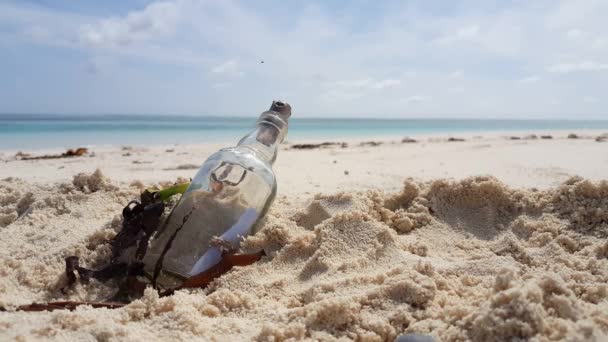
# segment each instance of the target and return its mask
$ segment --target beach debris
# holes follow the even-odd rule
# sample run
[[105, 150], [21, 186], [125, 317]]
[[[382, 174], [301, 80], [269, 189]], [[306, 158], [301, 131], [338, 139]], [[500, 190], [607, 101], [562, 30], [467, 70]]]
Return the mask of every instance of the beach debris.
[[509, 137], [509, 140], [521, 140], [521, 137], [517, 136], [513, 136]]
[[[140, 201], [132, 201], [127, 204], [122, 211], [123, 221], [121, 231], [110, 241], [111, 251], [111, 257], [108, 264], [99, 270], [93, 270], [81, 267], [77, 256], [70, 256], [65, 259], [65, 272], [69, 283], [60, 290], [64, 293], [77, 282], [76, 273], [82, 282], [87, 282], [92, 278], [102, 281], [125, 276], [143, 276], [143, 266], [140, 261], [146, 253], [149, 239], [158, 227], [165, 207], [164, 201], [171, 197], [172, 195], [185, 190], [184, 185], [177, 185], [162, 191], [154, 191], [146, 190], [140, 194]], [[120, 261], [120, 258], [126, 250], [133, 246], [136, 246], [135, 257], [135, 262], [128, 263]]]
[[451, 142], [462, 142], [467, 141], [463, 138], [459, 138], [451, 137], [446, 141]]
[[409, 137], [404, 137], [401, 141], [401, 143], [417, 143], [417, 140], [414, 139]]
[[[92, 278], [103, 282], [115, 278], [128, 277], [119, 292], [121, 299], [129, 298], [130, 293], [125, 297], [125, 288], [137, 289], [136, 294], [146, 286], [136, 285], [135, 277], [143, 276], [143, 265], [141, 261], [146, 253], [149, 239], [158, 228], [165, 206], [164, 202], [177, 193], [184, 193], [189, 183], [177, 185], [160, 191], [152, 190], [146, 190], [140, 194], [140, 201], [132, 201], [127, 204], [122, 211], [123, 221], [121, 231], [110, 241], [111, 251], [111, 256], [108, 264], [97, 271], [81, 267], [77, 256], [70, 256], [65, 259], [65, 271], [68, 282], [61, 290], [65, 294], [68, 289], [74, 285], [78, 278], [83, 282], [87, 282]], [[129, 248], [135, 246], [134, 261], [125, 263], [121, 258]]]
[[598, 142], [603, 142], [608, 141], [608, 136], [605, 136], [604, 135], [596, 137], [595, 141]]
[[349, 175], [349, 171], [347, 170], [345, 170], [344, 173], [344, 175]]
[[367, 142], [362, 142], [358, 145], [361, 146], [370, 146], [374, 147], [382, 145], [383, 143], [379, 141], [365, 141]]
[[332, 147], [336, 146], [340, 146], [341, 148], [345, 148], [349, 145], [345, 142], [322, 142], [324, 143], [312, 144], [295, 144], [290, 147], [293, 149], [315, 149]]
[[[114, 309], [122, 307], [126, 305], [126, 303], [112, 302], [94, 302], [72, 301], [56, 301], [58, 302], [40, 303], [35, 303], [27, 305], [19, 306], [16, 311], [35, 312], [47, 311], [64, 310], [68, 310], [72, 311], [81, 306], [90, 306], [94, 308], [101, 308]], [[1, 307], [0, 307], [0, 313], [7, 310]]]
[[527, 140], [534, 140], [538, 139], [538, 136], [535, 134], [531, 134], [524, 136], [524, 139]]
[[181, 164], [176, 167], [172, 168], [165, 168], [164, 170], [170, 171], [171, 170], [192, 170], [197, 169], [201, 166], [200, 165], [194, 164]]
[[170, 153], [174, 152], [176, 150], [172, 148], [168, 149], [166, 149], [165, 152]]
[[570, 139], [577, 139], [581, 138], [576, 134], [572, 133], [568, 135], [567, 138]]
[[69, 149], [65, 152], [61, 154], [55, 155], [51, 155], [33, 156], [30, 154], [19, 151], [15, 156], [16, 159], [25, 160], [54, 159], [76, 157], [83, 156], [88, 153], [88, 149], [83, 147], [75, 149]]
[[542, 135], [541, 138], [542, 139], [548, 140], [549, 139], [553, 139], [553, 136], [551, 135]]
[[15, 154], [15, 158], [17, 159], [21, 159], [31, 157], [31, 154], [22, 152], [23, 151], [19, 151]]
[[125, 263], [120, 263], [110, 264], [99, 270], [87, 269], [79, 265], [79, 258], [76, 256], [70, 256], [65, 259], [65, 271], [68, 282], [65, 287], [61, 288], [61, 292], [65, 294], [70, 287], [74, 285], [77, 280], [76, 273], [82, 282], [88, 282], [91, 278], [99, 280], [103, 282], [115, 277], [125, 274], [128, 265]]

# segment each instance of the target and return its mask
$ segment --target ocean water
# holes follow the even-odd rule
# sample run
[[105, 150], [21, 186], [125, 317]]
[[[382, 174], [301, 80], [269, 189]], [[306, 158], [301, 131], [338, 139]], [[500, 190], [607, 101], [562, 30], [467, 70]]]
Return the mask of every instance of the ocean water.
[[[149, 145], [218, 142], [235, 142], [255, 126], [256, 116], [223, 118], [219, 117], [132, 116], [88, 116], [84, 117], [51, 115], [11, 115], [1, 114], [0, 119], [0, 150], [52, 148], [66, 148], [84, 146], [91, 146], [143, 144]], [[608, 120], [497, 120], [475, 119], [319, 119], [291, 118], [288, 140], [357, 138], [391, 136], [414, 136], [424, 134], [450, 134], [474, 132], [505, 131], [533, 131], [595, 129], [608, 129]]]

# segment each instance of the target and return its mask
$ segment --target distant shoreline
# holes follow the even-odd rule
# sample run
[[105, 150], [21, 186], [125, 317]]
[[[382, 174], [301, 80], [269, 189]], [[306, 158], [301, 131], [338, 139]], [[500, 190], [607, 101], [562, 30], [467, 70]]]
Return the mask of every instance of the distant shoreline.
[[[215, 143], [233, 144], [245, 134], [255, 127], [256, 117], [243, 118], [191, 118], [181, 119], [177, 117], [120, 119], [86, 117], [76, 120], [65, 119], [57, 120], [0, 120], [0, 150], [17, 150], [64, 149], [80, 147], [135, 145], [179, 145]], [[340, 140], [399, 139], [408, 136], [433, 136], [501, 134], [537, 134], [556, 131], [569, 132], [595, 131], [591, 134], [600, 134], [608, 131], [608, 121], [572, 120], [532, 120], [456, 119], [381, 119], [312, 119], [295, 117], [290, 120], [289, 133], [286, 140], [295, 142]]]
[[[326, 142], [335, 143], [345, 142], [351, 146], [355, 146], [368, 142], [378, 142], [382, 144], [401, 144], [403, 139], [412, 138], [418, 143], [440, 143], [447, 142], [451, 138], [463, 139], [467, 141], [473, 141], [484, 142], [508, 140], [518, 140], [525, 141], [530, 140], [531, 135], [535, 136], [540, 141], [542, 136], [551, 136], [553, 140], [568, 139], [569, 134], [576, 134], [579, 140], [591, 140], [608, 135], [608, 128], [605, 129], [565, 129], [526, 130], [469, 131], [426, 133], [415, 133], [398, 135], [392, 134], [349, 136], [319, 136], [297, 137], [288, 136], [283, 144], [283, 149], [295, 144], [317, 144]], [[106, 151], [124, 147], [169, 148], [178, 146], [183, 147], [199, 147], [220, 148], [226, 146], [235, 146], [241, 135], [232, 135], [213, 141], [173, 143], [169, 142], [149, 141], [94, 143], [77, 143], [58, 146], [51, 146], [51, 142], [45, 146], [22, 147], [5, 147], [0, 142], [0, 153], [6, 155], [13, 155], [18, 152], [49, 153], [59, 153], [71, 148], [85, 147], [94, 150]]]

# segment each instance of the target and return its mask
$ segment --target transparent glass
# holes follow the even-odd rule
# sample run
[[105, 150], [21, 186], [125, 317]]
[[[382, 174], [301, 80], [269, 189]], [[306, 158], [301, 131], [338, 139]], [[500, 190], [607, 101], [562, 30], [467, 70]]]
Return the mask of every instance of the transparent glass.
[[203, 164], [193, 179], [191, 184], [153, 239], [144, 258], [145, 271], [155, 285], [164, 288], [171, 288], [179, 286], [183, 280], [207, 270], [218, 263], [221, 259], [222, 249], [237, 249], [243, 237], [256, 232], [256, 224], [268, 209], [275, 197], [277, 188], [275, 176], [272, 170], [272, 164], [276, 158], [277, 150], [287, 131], [287, 123], [278, 116], [265, 112], [260, 118], [256, 130], [242, 138], [236, 147], [222, 149], [210, 156]]

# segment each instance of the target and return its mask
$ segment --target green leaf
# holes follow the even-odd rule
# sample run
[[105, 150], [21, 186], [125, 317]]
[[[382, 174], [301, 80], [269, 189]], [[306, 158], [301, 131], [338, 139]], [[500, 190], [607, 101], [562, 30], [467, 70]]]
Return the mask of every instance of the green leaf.
[[182, 194], [186, 191], [190, 184], [191, 183], [184, 183], [176, 185], [175, 185], [171, 187], [160, 190], [150, 190], [151, 193], [158, 193], [159, 198], [163, 201], [166, 201], [171, 197], [177, 194]]

